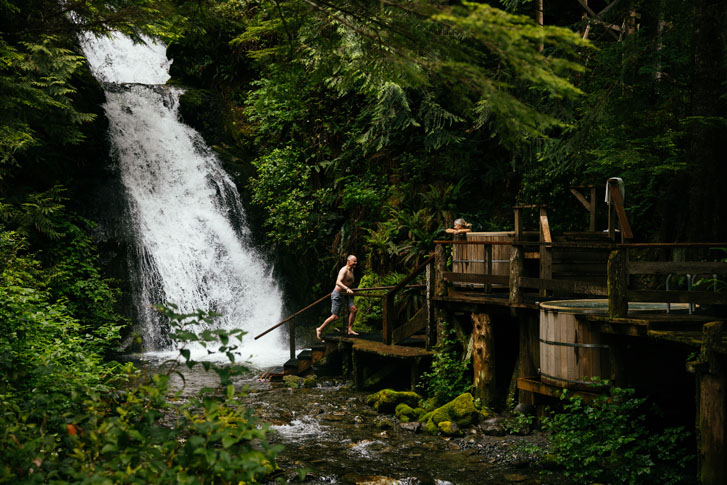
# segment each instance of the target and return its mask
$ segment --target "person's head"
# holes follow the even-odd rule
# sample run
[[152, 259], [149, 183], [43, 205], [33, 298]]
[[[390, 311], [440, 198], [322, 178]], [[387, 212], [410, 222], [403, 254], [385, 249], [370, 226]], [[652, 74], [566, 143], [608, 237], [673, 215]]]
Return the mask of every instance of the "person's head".
[[347, 257], [347, 266], [352, 267], [356, 265], [357, 263], [357, 259], [355, 255], [352, 254]]
[[459, 218], [455, 220], [453, 224], [455, 229], [462, 229], [466, 227], [466, 222], [463, 218]]

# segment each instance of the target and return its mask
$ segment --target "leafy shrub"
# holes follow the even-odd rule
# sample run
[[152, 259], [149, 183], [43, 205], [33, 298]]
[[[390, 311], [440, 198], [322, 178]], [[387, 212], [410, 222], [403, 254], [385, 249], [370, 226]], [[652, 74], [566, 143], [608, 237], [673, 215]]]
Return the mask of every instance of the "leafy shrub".
[[[0, 418], [0, 456], [4, 465], [0, 470], [0, 483], [21, 478], [58, 483], [256, 483], [275, 469], [274, 459], [281, 447], [270, 447], [264, 440], [266, 429], [240, 401], [230, 379], [244, 369], [238, 366], [218, 366], [206, 361], [201, 365], [219, 374], [222, 393], [212, 389], [203, 389], [199, 395], [178, 405], [171, 404], [180, 396], [170, 395], [170, 375], [177, 372], [182, 362], [175, 361], [164, 374], [144, 376], [130, 365], [115, 368], [108, 379], [95, 385], [77, 385], [64, 397], [69, 404], [61, 415], [54, 409], [34, 413], [22, 405], [24, 396], [5, 391], [0, 396], [4, 411]], [[165, 308], [176, 339], [182, 342], [183, 364], [191, 368], [199, 364], [191, 359], [186, 345], [193, 342], [213, 352], [223, 352], [234, 362], [234, 338], [241, 335], [241, 331], [206, 330], [198, 335], [190, 330], [211, 320], [212, 315], [200, 312], [183, 316]], [[48, 392], [46, 385], [35, 390], [42, 395]]]
[[541, 426], [550, 433], [550, 443], [557, 463], [564, 467], [565, 473], [579, 483], [621, 483], [638, 484], [649, 483], [668, 484], [689, 482], [687, 468], [694, 456], [688, 452], [687, 440], [689, 433], [682, 427], [669, 428], [661, 430], [648, 421], [648, 417], [655, 415], [656, 409], [648, 407], [646, 398], [636, 398], [634, 390], [613, 387], [609, 395], [603, 395], [588, 404], [580, 397], [563, 393], [563, 412], [544, 418]]
[[422, 382], [420, 386], [428, 396], [434, 397], [439, 404], [447, 403], [462, 394], [470, 391], [472, 379], [469, 360], [465, 361], [461, 359], [457, 350], [458, 343], [454, 329], [445, 325], [444, 328], [442, 341], [435, 346], [431, 370], [422, 374]]

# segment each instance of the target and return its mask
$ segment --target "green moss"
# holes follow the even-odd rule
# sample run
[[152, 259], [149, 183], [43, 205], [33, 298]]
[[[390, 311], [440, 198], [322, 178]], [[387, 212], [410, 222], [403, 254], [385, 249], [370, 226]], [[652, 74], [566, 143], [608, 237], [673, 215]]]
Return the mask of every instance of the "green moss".
[[301, 377], [293, 375], [287, 375], [283, 377], [283, 380], [286, 386], [292, 388], [298, 388], [302, 387], [303, 381]]
[[429, 432], [441, 431], [438, 425], [450, 421], [456, 423], [458, 427], [466, 427], [472, 425], [478, 420], [481, 413], [475, 408], [473, 395], [466, 393], [459, 396], [452, 401], [430, 412], [425, 414], [420, 418], [425, 424], [425, 429]]
[[396, 408], [395, 413], [401, 422], [409, 422], [416, 419], [417, 415], [415, 410], [410, 406], [404, 403], [400, 403]]
[[411, 407], [417, 406], [421, 398], [417, 393], [408, 391], [403, 392], [390, 389], [384, 389], [367, 397], [366, 403], [374, 408], [381, 413], [394, 413], [398, 405], [402, 404], [406, 404]]
[[452, 421], [442, 421], [437, 425], [437, 429], [443, 434], [450, 436], [462, 434], [460, 430], [456, 423]]

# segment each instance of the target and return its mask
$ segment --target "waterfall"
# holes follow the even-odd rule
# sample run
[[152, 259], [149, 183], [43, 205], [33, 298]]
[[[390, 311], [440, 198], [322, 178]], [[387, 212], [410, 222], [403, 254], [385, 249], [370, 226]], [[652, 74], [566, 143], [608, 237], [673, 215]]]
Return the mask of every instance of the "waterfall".
[[[157, 313], [150, 306], [159, 303], [177, 304], [179, 313], [189, 313], [197, 310], [214, 311], [220, 314], [213, 325], [229, 330], [240, 328], [248, 332], [239, 347], [242, 359], [257, 367], [279, 365], [287, 359], [287, 351], [279, 333], [268, 334], [256, 342], [253, 337], [281, 320], [282, 300], [280, 292], [262, 258], [247, 242], [249, 234], [237, 189], [197, 131], [179, 121], [178, 104], [182, 89], [166, 86], [170, 62], [166, 57], [164, 45], [147, 38], [146, 44], [135, 44], [124, 36], [116, 34], [108, 38], [84, 37], [82, 44], [92, 72], [104, 86], [107, 100], [103, 108], [109, 121], [109, 135], [113, 153], [128, 202], [129, 223], [136, 245], [132, 271], [137, 289], [135, 297], [145, 350], [163, 353], [174, 351]], [[200, 358], [208, 353], [201, 347], [193, 349], [193, 357]]]

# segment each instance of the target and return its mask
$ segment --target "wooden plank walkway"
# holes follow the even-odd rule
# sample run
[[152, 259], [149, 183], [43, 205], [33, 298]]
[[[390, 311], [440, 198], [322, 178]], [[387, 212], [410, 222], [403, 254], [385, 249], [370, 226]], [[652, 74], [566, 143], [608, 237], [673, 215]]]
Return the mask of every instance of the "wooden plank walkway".
[[343, 342], [350, 344], [354, 351], [374, 354], [385, 357], [408, 359], [412, 358], [431, 357], [434, 353], [423, 348], [424, 341], [419, 337], [407, 339], [399, 345], [389, 345], [385, 344], [381, 341], [382, 337], [380, 334], [362, 334], [358, 336], [328, 334], [324, 336], [324, 341]]

